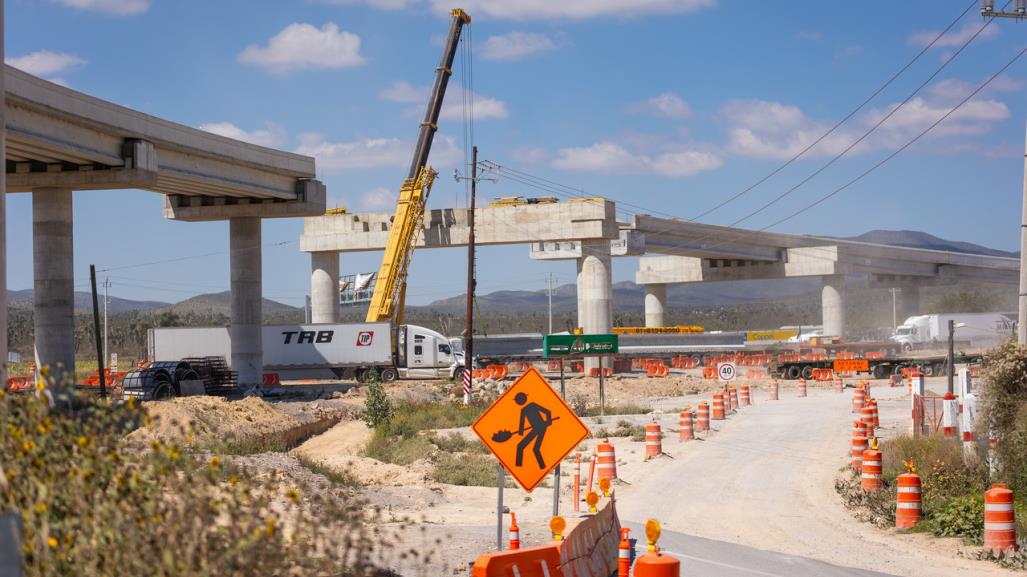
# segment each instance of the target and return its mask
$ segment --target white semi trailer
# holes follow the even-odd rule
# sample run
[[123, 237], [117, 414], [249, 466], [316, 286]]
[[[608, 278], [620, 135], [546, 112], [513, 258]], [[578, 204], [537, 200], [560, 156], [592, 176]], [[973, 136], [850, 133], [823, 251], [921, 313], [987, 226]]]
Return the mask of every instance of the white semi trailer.
[[[463, 354], [453, 351], [448, 339], [435, 331], [415, 325], [402, 325], [395, 327], [389, 322], [378, 323], [271, 325], [264, 326], [262, 334], [264, 369], [278, 372], [286, 379], [313, 378], [353, 378], [362, 382], [371, 368], [376, 369], [384, 382], [402, 378], [454, 378], [460, 375], [463, 367]], [[178, 361], [189, 358], [220, 356], [231, 362], [230, 334], [227, 327], [162, 327], [149, 330], [148, 338], [150, 361]], [[392, 332], [395, 328], [395, 342]]]
[[944, 344], [948, 338], [948, 323], [951, 319], [958, 325], [953, 334], [955, 341], [969, 343], [971, 347], [992, 347], [1012, 335], [1018, 315], [1014, 313], [992, 312], [994, 313], [969, 313], [918, 315], [907, 318], [896, 330], [891, 340], [902, 344], [904, 351], [927, 347], [936, 344]]

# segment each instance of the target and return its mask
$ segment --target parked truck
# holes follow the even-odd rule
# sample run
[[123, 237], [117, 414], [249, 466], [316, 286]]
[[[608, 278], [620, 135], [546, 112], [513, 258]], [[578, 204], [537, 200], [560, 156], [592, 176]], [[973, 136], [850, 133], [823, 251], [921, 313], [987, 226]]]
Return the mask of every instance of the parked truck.
[[982, 313], [937, 314], [913, 316], [906, 319], [895, 331], [892, 340], [902, 345], [903, 350], [907, 351], [946, 343], [948, 338], [948, 324], [951, 319], [957, 326], [954, 331], [954, 340], [966, 344], [971, 348], [984, 348], [994, 346], [1011, 335], [1017, 320], [1017, 313]]
[[[448, 339], [439, 333], [423, 327], [412, 325], [395, 326], [388, 322], [372, 323], [279, 325], [264, 326], [262, 331], [263, 365], [266, 370], [279, 372], [286, 379], [311, 378], [353, 378], [362, 383], [371, 369], [376, 369], [382, 380], [387, 382], [402, 378], [455, 378], [461, 374], [463, 367], [463, 355], [452, 350]], [[175, 361], [195, 357], [223, 356], [231, 360], [229, 328], [225, 327], [164, 327], [151, 329], [148, 335], [149, 358], [153, 361]]]

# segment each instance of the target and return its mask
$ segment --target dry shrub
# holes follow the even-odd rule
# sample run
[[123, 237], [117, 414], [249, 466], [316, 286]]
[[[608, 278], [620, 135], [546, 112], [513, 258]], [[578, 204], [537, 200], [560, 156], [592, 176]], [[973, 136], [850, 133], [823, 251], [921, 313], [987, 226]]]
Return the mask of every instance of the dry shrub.
[[78, 399], [75, 409], [54, 409], [44, 398], [0, 394], [0, 509], [20, 512], [24, 524], [23, 566], [27, 576], [76, 575], [105, 576], [128, 575], [198, 576], [364, 574], [373, 571], [376, 536], [368, 534], [369, 516], [353, 500], [307, 495], [277, 475], [261, 481], [249, 471], [228, 467], [218, 459], [185, 453], [176, 445], [156, 441], [146, 446], [130, 445], [124, 436], [148, 419], [144, 410], [131, 401], [111, 406], [91, 399]]

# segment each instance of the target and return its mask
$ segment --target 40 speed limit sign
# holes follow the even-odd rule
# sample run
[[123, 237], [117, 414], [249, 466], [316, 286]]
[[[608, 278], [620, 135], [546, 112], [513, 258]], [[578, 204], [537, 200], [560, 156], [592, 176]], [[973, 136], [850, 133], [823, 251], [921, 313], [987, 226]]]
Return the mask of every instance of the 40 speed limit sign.
[[736, 364], [733, 362], [720, 362], [717, 366], [718, 379], [722, 381], [733, 381], [736, 377]]

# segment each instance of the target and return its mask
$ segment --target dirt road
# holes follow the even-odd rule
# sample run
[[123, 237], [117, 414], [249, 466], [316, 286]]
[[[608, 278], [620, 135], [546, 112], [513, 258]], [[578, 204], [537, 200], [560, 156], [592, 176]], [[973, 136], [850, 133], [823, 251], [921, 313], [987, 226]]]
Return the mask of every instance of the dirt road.
[[[850, 432], [850, 390], [842, 395], [823, 390], [812, 390], [809, 398], [796, 398], [795, 390], [785, 389], [779, 402], [767, 402], [764, 391], [757, 395], [757, 405], [715, 427], [721, 430], [705, 440], [682, 444], [672, 439], [664, 445], [671, 457], [641, 466], [624, 467], [622, 475], [630, 484], [618, 490], [620, 515], [625, 522], [643, 523], [649, 517], [658, 518], [669, 531], [827, 562], [839, 566], [910, 577], [986, 576], [1015, 574], [991, 564], [957, 557], [958, 542], [919, 535], [893, 535], [854, 520], [833, 490], [833, 479], [846, 462], [845, 450]], [[902, 389], [877, 388], [874, 393], [880, 404], [885, 437], [908, 427], [908, 399], [898, 397]], [[734, 557], [730, 546], [719, 551], [723, 558], [710, 561], [727, 564]], [[789, 571], [767, 567], [764, 574], [794, 574]]]

